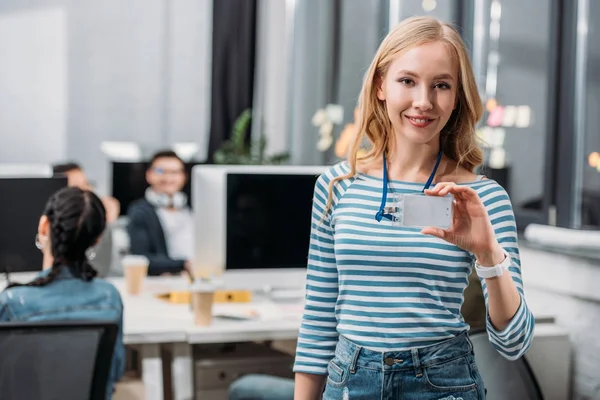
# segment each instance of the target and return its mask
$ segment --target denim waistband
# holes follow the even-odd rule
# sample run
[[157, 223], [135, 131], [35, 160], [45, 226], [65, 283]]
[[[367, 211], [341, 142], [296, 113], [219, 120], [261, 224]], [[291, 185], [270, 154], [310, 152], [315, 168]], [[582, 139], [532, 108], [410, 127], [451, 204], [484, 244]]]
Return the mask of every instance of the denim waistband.
[[364, 348], [352, 342], [346, 338], [340, 335], [336, 349], [335, 354], [338, 359], [345, 364], [350, 366], [352, 372], [358, 367], [380, 370], [397, 370], [412, 369], [419, 370], [423, 368], [446, 362], [472, 353], [473, 346], [468, 337], [468, 333], [464, 332], [455, 337], [430, 346], [401, 351], [380, 352]]

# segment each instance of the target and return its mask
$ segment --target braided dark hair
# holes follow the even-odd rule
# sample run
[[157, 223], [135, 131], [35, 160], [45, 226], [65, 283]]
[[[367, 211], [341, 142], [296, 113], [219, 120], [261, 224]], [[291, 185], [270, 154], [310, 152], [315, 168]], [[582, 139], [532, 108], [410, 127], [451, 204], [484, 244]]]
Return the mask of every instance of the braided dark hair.
[[105, 209], [101, 201], [94, 193], [74, 187], [66, 187], [58, 191], [50, 197], [43, 213], [48, 218], [50, 226], [50, 238], [51, 250], [54, 260], [52, 267], [49, 273], [26, 284], [13, 283], [7, 287], [22, 286], [44, 286], [53, 281], [57, 276], [61, 266], [67, 266], [73, 275], [89, 282], [97, 275], [97, 271], [89, 264], [86, 254], [87, 249], [93, 246], [104, 230], [106, 225]]

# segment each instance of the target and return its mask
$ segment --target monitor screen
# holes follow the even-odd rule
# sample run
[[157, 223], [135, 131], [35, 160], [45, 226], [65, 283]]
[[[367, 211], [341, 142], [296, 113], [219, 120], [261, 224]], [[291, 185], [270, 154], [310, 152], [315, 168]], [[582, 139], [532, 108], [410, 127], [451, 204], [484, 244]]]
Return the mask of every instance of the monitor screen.
[[311, 225], [312, 199], [313, 190], [318, 176], [307, 174], [264, 174], [228, 173], [226, 180], [226, 269], [296, 268], [306, 267]]
[[42, 267], [42, 254], [35, 246], [35, 236], [37, 232], [39, 219], [50, 196], [67, 184], [67, 178], [8, 178], [0, 180], [0, 227], [0, 272], [14, 272], [39, 271]]

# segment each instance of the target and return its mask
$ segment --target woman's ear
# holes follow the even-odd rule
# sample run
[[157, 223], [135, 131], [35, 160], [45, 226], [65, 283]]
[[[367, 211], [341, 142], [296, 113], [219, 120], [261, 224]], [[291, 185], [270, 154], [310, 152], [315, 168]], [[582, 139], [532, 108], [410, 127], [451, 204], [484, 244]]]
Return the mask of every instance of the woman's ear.
[[48, 217], [46, 215], [42, 215], [40, 218], [38, 225], [38, 234], [40, 238], [48, 238], [50, 233], [50, 225]]

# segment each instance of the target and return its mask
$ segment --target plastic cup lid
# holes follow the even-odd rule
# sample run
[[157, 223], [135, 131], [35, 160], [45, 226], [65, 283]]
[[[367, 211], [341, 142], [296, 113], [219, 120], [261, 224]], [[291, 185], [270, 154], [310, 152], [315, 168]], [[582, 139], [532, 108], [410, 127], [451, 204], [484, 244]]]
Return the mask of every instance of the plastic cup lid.
[[222, 285], [220, 281], [214, 280], [196, 279], [192, 285], [191, 286], [191, 291], [196, 292], [213, 292]]

